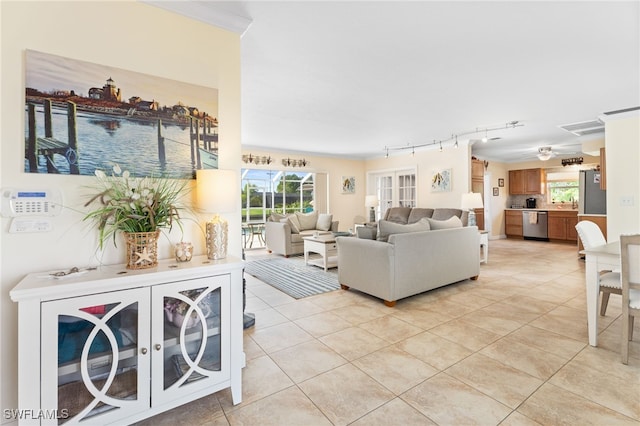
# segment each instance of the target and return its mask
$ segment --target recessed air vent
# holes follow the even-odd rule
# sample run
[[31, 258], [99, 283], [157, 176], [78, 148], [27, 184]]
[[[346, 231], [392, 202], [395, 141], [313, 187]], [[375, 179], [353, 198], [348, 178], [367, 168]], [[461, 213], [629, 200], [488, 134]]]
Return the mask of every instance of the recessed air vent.
[[604, 123], [597, 119], [596, 120], [574, 123], [563, 125], [557, 126], [560, 128], [577, 136], [580, 136], [604, 132]]

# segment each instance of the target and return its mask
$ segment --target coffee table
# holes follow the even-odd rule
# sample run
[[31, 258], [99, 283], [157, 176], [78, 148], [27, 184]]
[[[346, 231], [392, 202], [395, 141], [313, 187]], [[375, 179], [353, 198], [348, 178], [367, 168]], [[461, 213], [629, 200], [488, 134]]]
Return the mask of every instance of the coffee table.
[[[316, 237], [303, 237], [304, 245], [304, 255], [305, 265], [310, 264], [324, 268], [325, 272], [329, 268], [338, 267], [337, 248], [335, 236], [331, 235], [320, 235]], [[309, 260], [309, 253], [319, 253], [322, 258]]]

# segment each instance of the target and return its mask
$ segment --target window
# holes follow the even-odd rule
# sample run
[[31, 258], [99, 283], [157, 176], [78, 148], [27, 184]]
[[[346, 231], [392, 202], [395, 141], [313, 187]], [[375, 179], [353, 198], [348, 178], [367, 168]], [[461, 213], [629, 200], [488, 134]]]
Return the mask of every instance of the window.
[[549, 203], [570, 203], [578, 200], [579, 192], [578, 172], [549, 172], [547, 175], [547, 194]]
[[291, 213], [296, 211], [309, 212], [313, 210], [314, 190], [314, 173], [269, 170], [242, 169], [242, 222], [263, 222], [272, 212], [283, 213]]

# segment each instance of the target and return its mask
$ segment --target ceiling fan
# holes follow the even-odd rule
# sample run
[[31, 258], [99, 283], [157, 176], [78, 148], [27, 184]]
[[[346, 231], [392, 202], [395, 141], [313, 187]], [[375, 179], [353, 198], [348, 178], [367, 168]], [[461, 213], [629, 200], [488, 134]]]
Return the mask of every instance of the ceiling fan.
[[539, 147], [537, 156], [539, 160], [544, 161], [546, 161], [553, 157], [557, 155], [552, 151], [552, 147], [548, 146], [544, 146], [546, 147]]

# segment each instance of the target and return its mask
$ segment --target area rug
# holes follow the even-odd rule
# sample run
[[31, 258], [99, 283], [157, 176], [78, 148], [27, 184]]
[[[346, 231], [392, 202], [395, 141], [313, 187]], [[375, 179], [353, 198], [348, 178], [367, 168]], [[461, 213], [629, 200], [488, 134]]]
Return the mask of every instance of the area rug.
[[303, 256], [285, 258], [281, 257], [255, 260], [247, 262], [245, 266], [245, 272], [282, 291], [292, 297], [298, 299], [330, 291], [336, 290], [340, 288], [337, 277], [337, 268], [330, 269], [326, 272], [321, 268], [310, 265], [305, 265]]

